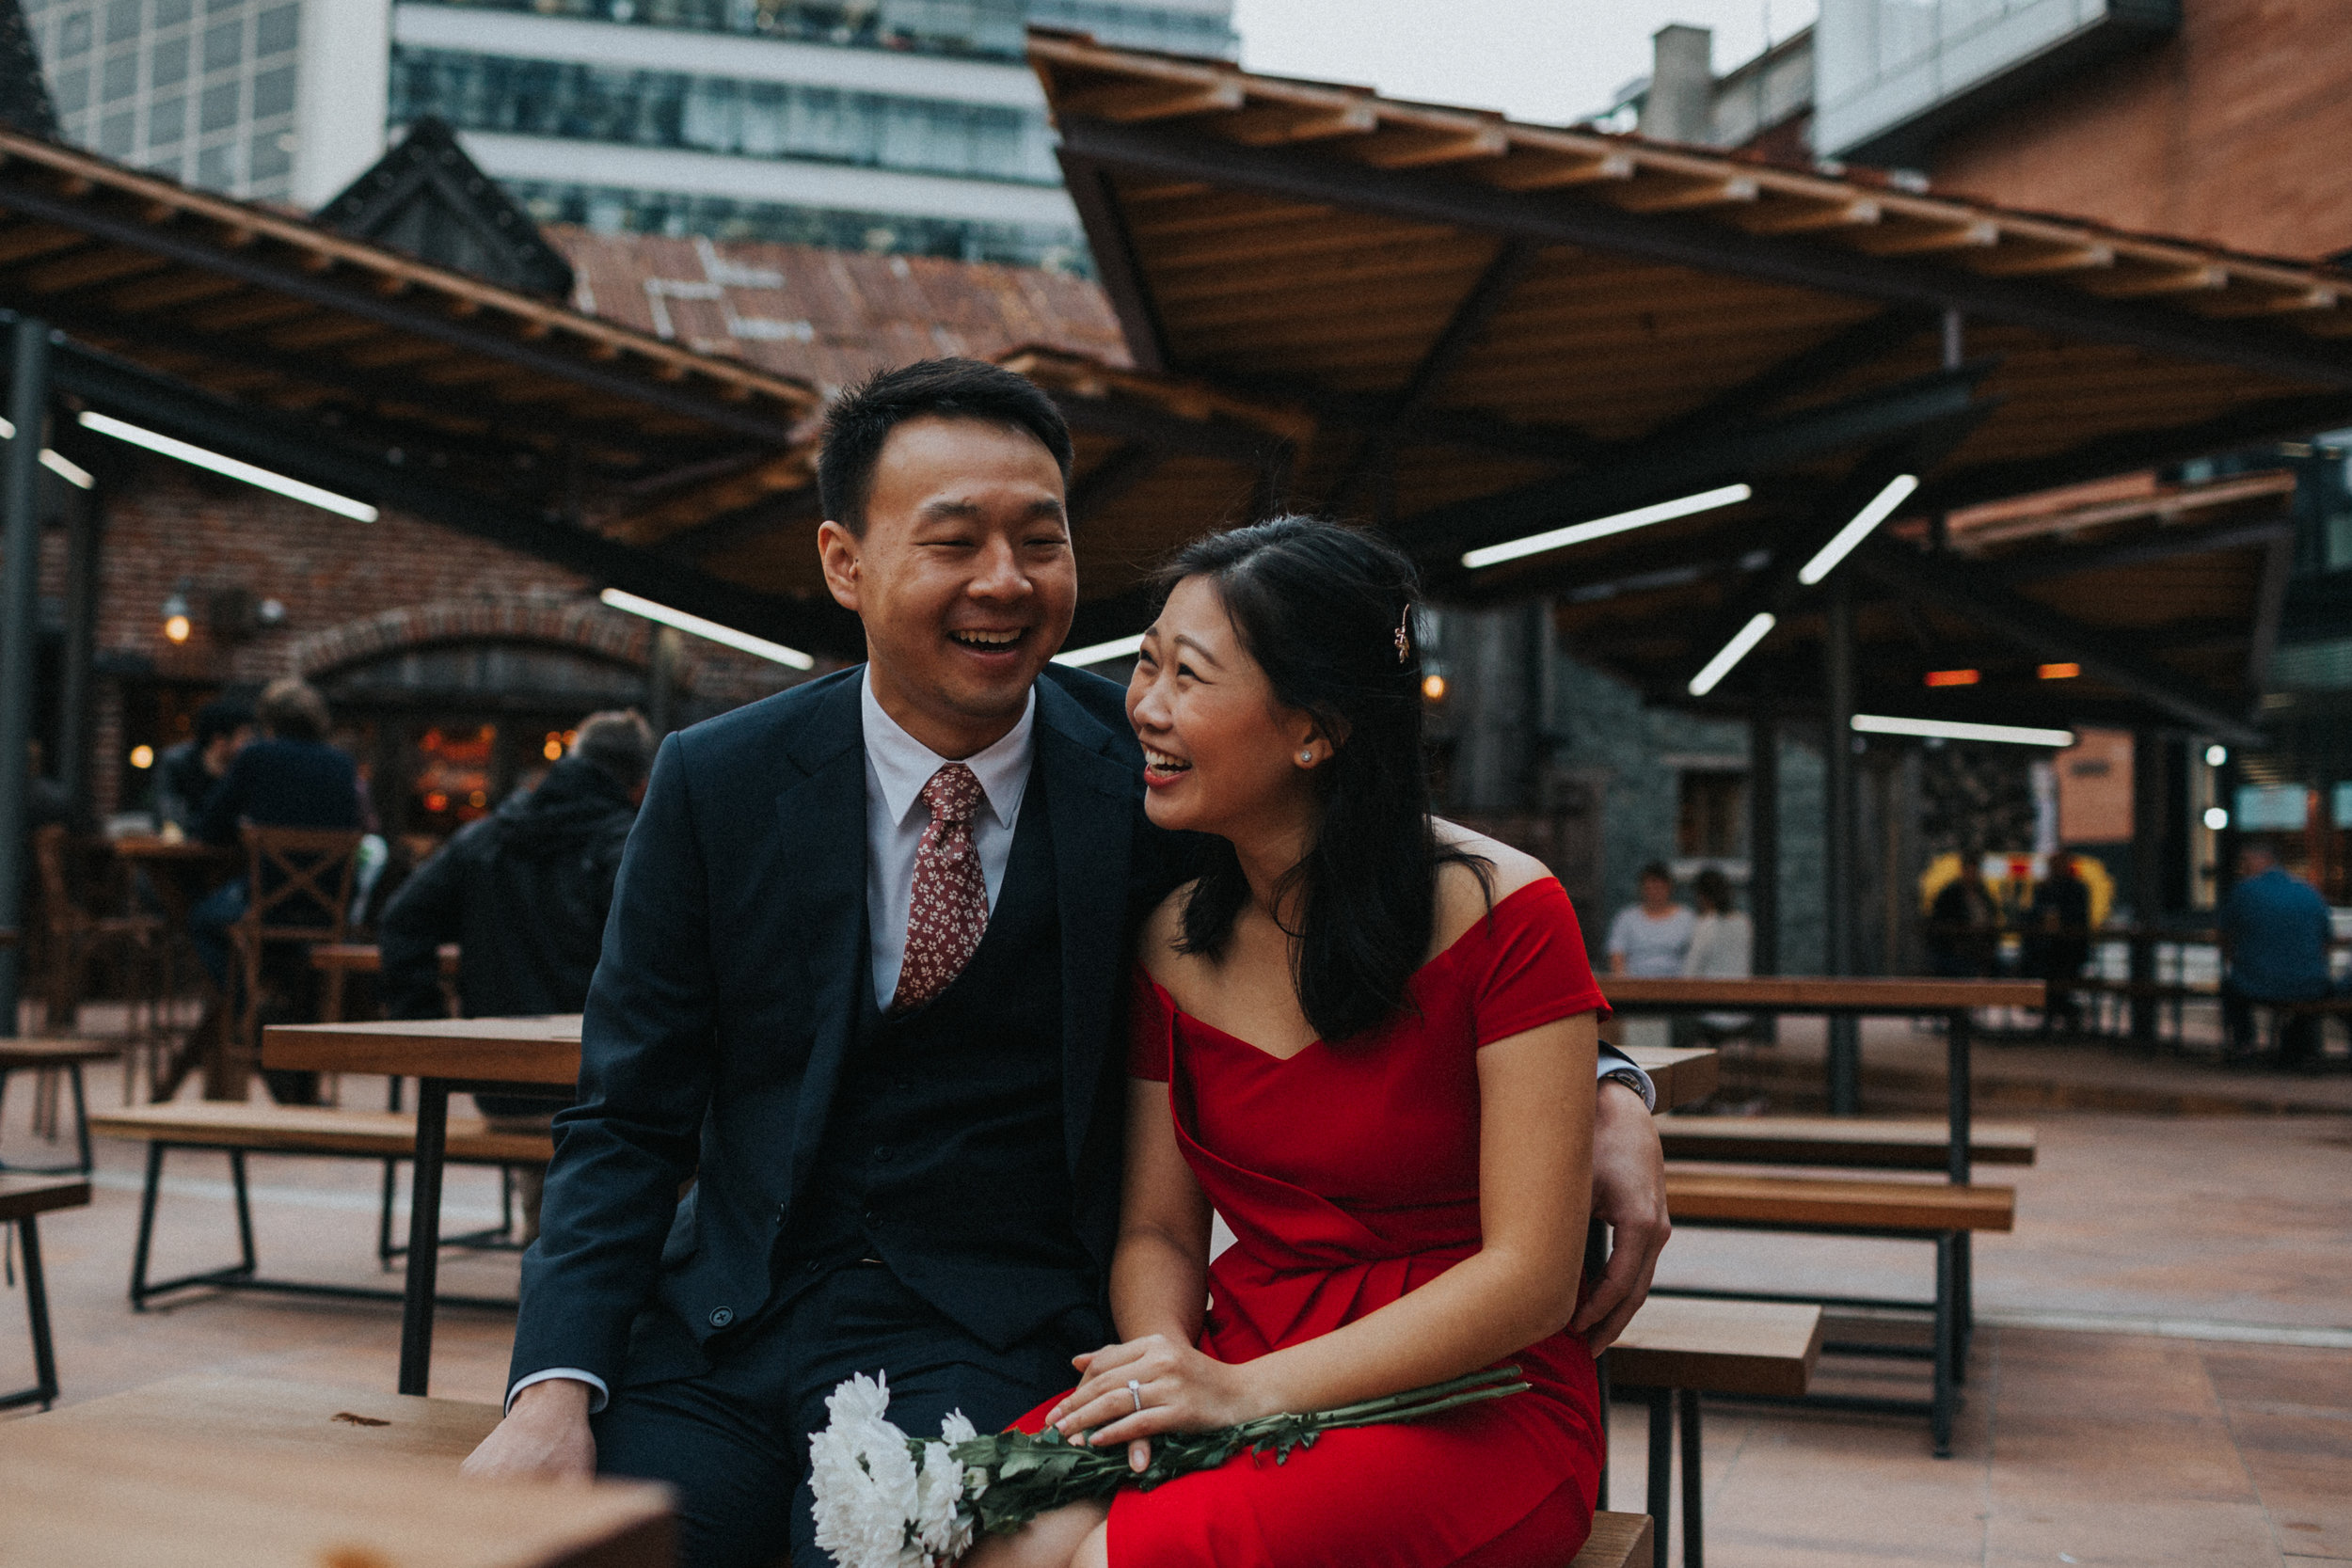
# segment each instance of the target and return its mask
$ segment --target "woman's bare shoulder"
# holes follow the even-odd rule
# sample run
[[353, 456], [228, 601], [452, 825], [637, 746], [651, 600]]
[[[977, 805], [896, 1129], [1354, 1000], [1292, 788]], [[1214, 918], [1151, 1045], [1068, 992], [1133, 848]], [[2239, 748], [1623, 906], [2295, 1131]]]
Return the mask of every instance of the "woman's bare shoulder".
[[1450, 945], [1498, 903], [1527, 886], [1552, 878], [1551, 870], [1536, 858], [1492, 838], [1441, 818], [1431, 818], [1440, 844], [1458, 850], [1483, 864], [1450, 862], [1439, 867], [1434, 937], [1438, 951]]
[[1184, 909], [1196, 884], [1188, 882], [1168, 895], [1145, 919], [1138, 942], [1137, 958], [1149, 974], [1163, 987], [1174, 990], [1199, 959], [1180, 950], [1184, 932]]

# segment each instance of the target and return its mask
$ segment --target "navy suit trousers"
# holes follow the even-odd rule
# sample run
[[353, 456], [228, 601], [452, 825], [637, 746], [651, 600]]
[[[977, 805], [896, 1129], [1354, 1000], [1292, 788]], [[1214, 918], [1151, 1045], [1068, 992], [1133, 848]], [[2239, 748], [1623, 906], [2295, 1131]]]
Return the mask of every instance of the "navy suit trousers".
[[665, 1481], [678, 1492], [680, 1568], [771, 1568], [789, 1558], [792, 1568], [833, 1568], [832, 1558], [816, 1546], [806, 1458], [809, 1435], [828, 1422], [824, 1402], [838, 1383], [855, 1373], [887, 1372], [891, 1420], [914, 1437], [936, 1436], [943, 1416], [959, 1408], [982, 1431], [998, 1430], [1075, 1382], [1070, 1357], [1103, 1345], [1108, 1329], [1093, 1309], [1075, 1311], [1004, 1352], [977, 1340], [899, 1282], [886, 1266], [867, 1262], [836, 1270], [748, 1331], [746, 1342], [726, 1348], [702, 1374], [623, 1386], [593, 1421], [601, 1473]]

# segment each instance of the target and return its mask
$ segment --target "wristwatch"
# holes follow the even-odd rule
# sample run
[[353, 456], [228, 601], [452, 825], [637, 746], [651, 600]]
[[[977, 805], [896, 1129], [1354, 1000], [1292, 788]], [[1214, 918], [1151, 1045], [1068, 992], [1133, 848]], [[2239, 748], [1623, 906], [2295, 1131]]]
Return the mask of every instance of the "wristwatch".
[[1627, 1086], [1642, 1098], [1646, 1108], [1654, 1113], [1656, 1109], [1654, 1087], [1645, 1073], [1631, 1066], [1621, 1066], [1599, 1075], [1602, 1083], [1613, 1082]]

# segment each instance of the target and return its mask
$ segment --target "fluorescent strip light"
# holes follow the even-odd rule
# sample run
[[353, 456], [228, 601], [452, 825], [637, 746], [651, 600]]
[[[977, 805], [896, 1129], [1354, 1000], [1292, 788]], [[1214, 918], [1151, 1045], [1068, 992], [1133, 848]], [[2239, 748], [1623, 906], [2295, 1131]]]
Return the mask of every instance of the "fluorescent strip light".
[[1063, 652], [1055, 657], [1054, 662], [1073, 667], [1083, 667], [1137, 654], [1142, 644], [1144, 635], [1137, 634]]
[[1736, 483], [1694, 495], [1583, 522], [1502, 544], [1470, 550], [1461, 558], [1464, 567], [1478, 569], [1665, 521], [1749, 500], [1754, 493], [1746, 483]]
[[1777, 618], [1770, 612], [1758, 612], [1724, 645], [1689, 683], [1688, 691], [1694, 697], [1706, 696], [1772, 630]]
[[1851, 728], [1859, 733], [2061, 748], [2073, 746], [2077, 738], [2072, 730], [1861, 714], [1852, 716]]
[[202, 468], [360, 522], [373, 522], [380, 515], [377, 507], [93, 411], [83, 411], [78, 417], [81, 426]]
[[1824, 546], [1799, 572], [1799, 582], [1809, 587], [1820, 583], [1872, 531], [1919, 486], [1916, 475], [1902, 474], [1890, 481], [1876, 497]]
[[816, 660], [808, 654], [614, 588], [606, 588], [599, 595], [602, 604], [796, 670], [811, 670]]
[[[41, 464], [69, 483], [86, 490], [93, 488], [95, 482], [93, 476], [54, 450], [44, 448], [40, 454]], [[13, 422], [0, 416], [0, 438], [13, 439], [15, 432]]]

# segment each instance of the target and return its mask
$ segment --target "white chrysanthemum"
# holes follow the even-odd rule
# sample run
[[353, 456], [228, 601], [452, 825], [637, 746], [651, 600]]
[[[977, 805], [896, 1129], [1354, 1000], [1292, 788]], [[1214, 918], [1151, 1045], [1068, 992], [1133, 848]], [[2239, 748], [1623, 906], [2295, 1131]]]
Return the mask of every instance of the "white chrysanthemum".
[[964, 1509], [964, 1466], [954, 1458], [946, 1442], [925, 1443], [916, 1502], [912, 1517], [916, 1540], [930, 1565], [950, 1563], [969, 1549], [975, 1531], [974, 1516]]
[[883, 1418], [888, 1402], [886, 1381], [860, 1375], [843, 1382], [828, 1399], [829, 1426], [811, 1436], [810, 1454], [817, 1544], [832, 1553], [841, 1568], [930, 1568], [929, 1555], [917, 1539], [923, 1501], [922, 1481], [908, 1437]]
[[951, 1412], [943, 1418], [941, 1440], [951, 1447], [972, 1439], [977, 1436], [977, 1427], [960, 1409]]

